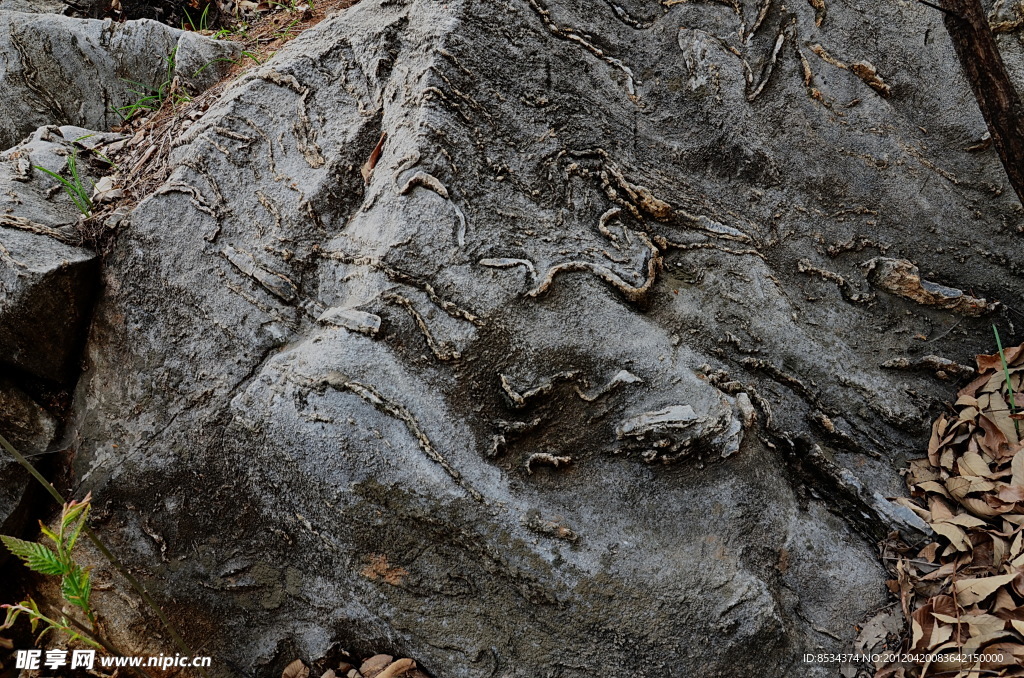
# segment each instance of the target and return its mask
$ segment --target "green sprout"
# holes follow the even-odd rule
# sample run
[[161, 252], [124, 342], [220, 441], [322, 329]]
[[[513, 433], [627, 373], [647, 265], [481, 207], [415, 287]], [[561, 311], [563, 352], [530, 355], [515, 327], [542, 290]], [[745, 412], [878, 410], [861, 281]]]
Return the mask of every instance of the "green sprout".
[[88, 191], [85, 187], [78, 170], [77, 161], [77, 151], [73, 151], [67, 158], [66, 164], [71, 178], [67, 179], [59, 174], [41, 166], [34, 166], [34, 168], [56, 179], [71, 198], [78, 209], [83, 215], [88, 216], [92, 208], [92, 202]]
[[180, 104], [190, 102], [191, 98], [187, 93], [175, 91], [174, 86], [174, 75], [176, 67], [176, 54], [177, 48], [175, 47], [168, 56], [164, 57], [167, 67], [164, 79], [158, 86], [152, 87], [127, 79], [121, 79], [139, 89], [128, 88], [130, 92], [139, 96], [135, 101], [115, 109], [118, 114], [126, 121], [143, 111], [158, 111], [169, 101], [173, 108]]
[[15, 605], [0, 605], [0, 609], [7, 609], [6, 619], [0, 630], [11, 628], [20, 615], [25, 614], [29, 619], [34, 634], [42, 624], [43, 630], [38, 634], [37, 641], [49, 632], [61, 632], [69, 636], [71, 641], [79, 640], [98, 649], [103, 649], [103, 645], [95, 639], [96, 618], [90, 603], [92, 588], [89, 569], [81, 567], [74, 559], [73, 551], [86, 523], [91, 506], [91, 495], [87, 495], [82, 502], [72, 501], [63, 505], [59, 526], [56, 534], [40, 521], [40, 527], [43, 533], [54, 545], [52, 549], [41, 543], [27, 541], [8, 536], [0, 536], [0, 540], [12, 554], [22, 560], [29, 569], [40, 574], [61, 577], [61, 594], [63, 599], [83, 613], [93, 631], [89, 631], [63, 614], [59, 620], [45, 614], [31, 597]]
[[[183, 8], [188, 24], [194, 32], [206, 32], [210, 30], [210, 21], [209, 12], [211, 5], [207, 4], [200, 15], [198, 21], [194, 20], [187, 9]], [[183, 21], [182, 30], [185, 30], [185, 23]]]

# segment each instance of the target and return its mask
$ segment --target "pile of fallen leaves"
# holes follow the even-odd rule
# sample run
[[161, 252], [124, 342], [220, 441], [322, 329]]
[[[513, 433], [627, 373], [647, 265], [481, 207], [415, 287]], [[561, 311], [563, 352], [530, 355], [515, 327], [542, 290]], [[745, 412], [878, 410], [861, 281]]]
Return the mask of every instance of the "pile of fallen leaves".
[[1021, 387], [1024, 376], [1024, 344], [999, 354], [977, 356], [978, 376], [960, 391], [952, 413], [940, 416], [933, 425], [927, 458], [912, 461], [906, 477], [912, 499], [899, 499], [933, 528], [935, 541], [901, 550], [896, 558], [895, 579], [888, 584], [899, 597], [904, 615], [912, 632], [902, 651], [911, 654], [989, 655], [986, 661], [894, 664], [879, 668], [875, 678], [935, 675], [964, 677], [997, 676], [1024, 676], [1024, 494], [1024, 456], [1021, 433], [1023, 414], [1018, 414], [1017, 404], [1024, 404]]
[[[341, 663], [337, 669], [329, 669], [322, 674], [321, 678], [429, 678], [427, 674], [420, 670], [412, 659], [396, 659], [390, 655], [378, 654], [363, 661], [358, 669], [352, 664], [345, 662]], [[282, 673], [282, 678], [309, 678], [311, 669], [298, 659], [287, 666]]]

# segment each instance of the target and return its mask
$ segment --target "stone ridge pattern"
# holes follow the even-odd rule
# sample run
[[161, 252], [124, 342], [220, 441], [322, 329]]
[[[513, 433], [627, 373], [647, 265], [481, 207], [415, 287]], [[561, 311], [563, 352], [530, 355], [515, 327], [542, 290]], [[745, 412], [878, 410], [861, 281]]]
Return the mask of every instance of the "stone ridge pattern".
[[[801, 664], [802, 652], [849, 649], [857, 623], [888, 603], [883, 572], [863, 531], [884, 498], [900, 493], [899, 469], [922, 449], [931, 415], [952, 390], [933, 373], [896, 371], [882, 362], [929, 353], [962, 363], [988, 343], [990, 321], [873, 288], [861, 264], [880, 257], [913, 260], [925, 279], [994, 303], [1019, 297], [1016, 229], [1021, 214], [995, 155], [980, 142], [985, 129], [935, 12], [919, 3], [824, 4], [647, 2], [367, 0], [306, 32], [234, 85], [175, 141], [168, 181], [136, 207], [108, 259], [74, 406], [77, 479], [103, 504], [104, 531], [196, 643], [241, 667], [269, 675], [297, 656], [316, 660], [335, 646], [411, 657], [436, 676], [826, 676], [835, 668]], [[834, 488], [851, 488], [855, 508], [836, 515]], [[1006, 38], [1007, 59], [1016, 70], [1020, 50]], [[386, 132], [376, 165], [359, 172]]]

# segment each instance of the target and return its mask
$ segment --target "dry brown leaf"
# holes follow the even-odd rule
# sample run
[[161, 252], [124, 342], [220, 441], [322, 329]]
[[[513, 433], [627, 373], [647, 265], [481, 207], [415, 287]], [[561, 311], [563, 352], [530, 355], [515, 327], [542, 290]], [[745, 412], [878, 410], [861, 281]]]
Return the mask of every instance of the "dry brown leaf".
[[1016, 573], [978, 578], [963, 579], [953, 583], [953, 590], [956, 595], [956, 600], [959, 605], [966, 607], [981, 601], [994, 593], [999, 588], [1013, 581], [1017, 577]]
[[978, 409], [978, 403], [977, 399], [972, 396], [964, 395], [960, 395], [954, 404], [956, 407], [973, 408]]
[[301, 660], [296, 659], [286, 667], [282, 673], [282, 678], [309, 678], [310, 670]]
[[378, 674], [377, 678], [392, 678], [403, 675], [417, 667], [414, 661], [410, 659], [401, 659], [394, 662], [380, 673]]
[[950, 523], [940, 522], [930, 523], [933, 530], [940, 535], [946, 538], [955, 549], [959, 551], [966, 551], [970, 549], [970, 545], [967, 539], [965, 531], [957, 526]]
[[[942, 498], [938, 496], [928, 496], [928, 509], [935, 521], [951, 519], [955, 514], [951, 505]], [[943, 485], [943, 495], [949, 497]]]
[[938, 454], [943, 447], [948, 441], [944, 436], [947, 428], [948, 421], [944, 415], [940, 415], [933, 423], [931, 436], [928, 449], [928, 459], [932, 466], [939, 466], [939, 459]]
[[1005, 513], [1010, 509], [1000, 510], [992, 507], [987, 498], [970, 497], [966, 497], [961, 500], [961, 504], [971, 512], [977, 515], [992, 518]]
[[990, 380], [990, 375], [982, 373], [957, 393], [959, 397], [968, 396], [975, 397], [982, 386]]
[[1006, 561], [1009, 550], [1009, 545], [1006, 539], [994, 534], [990, 534], [992, 546], [992, 561], [993, 567], [998, 568]]
[[1001, 618], [1006, 618], [1013, 615], [1014, 611], [1017, 610], [1017, 605], [1009, 591], [1004, 588], [1000, 588], [997, 592], [990, 609], [993, 613], [1000, 613]]
[[1024, 546], [1024, 533], [1017, 532], [1010, 546], [1009, 557], [1013, 558], [1021, 553], [1022, 546]]
[[967, 528], [976, 527], [983, 527], [988, 525], [987, 521], [967, 513], [961, 513], [947, 519], [941, 522], [946, 522]]
[[999, 640], [1007, 639], [1016, 640], [1015, 635], [1012, 631], [1001, 630], [997, 632], [976, 636], [971, 636], [963, 645], [963, 653], [968, 654], [976, 654], [980, 648]]
[[931, 604], [926, 604], [913, 612], [911, 616], [911, 629], [912, 633], [911, 646], [914, 650], [919, 651], [926, 650], [931, 647], [930, 640], [935, 624], [935, 620], [932, 613], [932, 608]]
[[907, 476], [907, 480], [910, 485], [919, 485], [926, 482], [939, 480], [940, 476], [937, 470], [926, 457], [909, 462], [909, 468]]
[[1012, 503], [1020, 501], [1024, 501], [1024, 486], [1016, 485], [1000, 485], [998, 492], [998, 498], [1005, 502]]
[[962, 616], [960, 622], [969, 625], [971, 636], [987, 636], [1004, 631], [1005, 624], [1004, 620], [992, 614], [983, 613], [975, 615], [966, 615]]
[[[984, 354], [976, 356], [976, 362], [979, 373], [994, 370], [1002, 371], [1002, 359], [998, 353], [989, 355]], [[1024, 354], [1024, 343], [1022, 345], [1005, 349], [1003, 352], [1008, 366], [1014, 366]]]
[[958, 469], [961, 475], [966, 476], [972, 476], [984, 478], [992, 478], [992, 470], [989, 465], [978, 453], [968, 451], [958, 461]]
[[366, 678], [374, 678], [382, 671], [393, 662], [394, 659], [392, 655], [379, 654], [369, 658], [363, 662], [359, 670], [362, 675]]
[[1012, 584], [1012, 588], [1015, 593], [1019, 596], [1024, 597], [1024, 574], [1021, 574], [1021, 571], [1018, 567], [1018, 573]]
[[1019, 453], [1020, 447], [1018, 453], [1014, 454], [1011, 464], [1012, 477], [1011, 484], [1017, 486], [1024, 486], [1024, 454]]
[[945, 563], [933, 572], [923, 575], [920, 579], [924, 581], [936, 581], [950, 576], [954, 574], [956, 570], [956, 563]]
[[955, 460], [955, 455], [952, 449], [947, 448], [942, 451], [939, 460], [939, 465], [948, 471], [952, 471]]
[[954, 498], [960, 501], [969, 494], [974, 493], [989, 492], [995, 489], [995, 485], [990, 481], [980, 478], [953, 476], [945, 481], [946, 488]]
[[886, 644], [889, 636], [899, 636], [906, 628], [900, 611], [895, 605], [883, 609], [862, 625], [856, 640], [856, 648], [859, 653], [870, 653]]
[[993, 662], [984, 662], [983, 667], [991, 669], [1001, 666], [1017, 666], [1024, 657], [1024, 645], [1016, 642], [1001, 642], [988, 645], [982, 651], [983, 654], [1001, 656], [1001, 660]]

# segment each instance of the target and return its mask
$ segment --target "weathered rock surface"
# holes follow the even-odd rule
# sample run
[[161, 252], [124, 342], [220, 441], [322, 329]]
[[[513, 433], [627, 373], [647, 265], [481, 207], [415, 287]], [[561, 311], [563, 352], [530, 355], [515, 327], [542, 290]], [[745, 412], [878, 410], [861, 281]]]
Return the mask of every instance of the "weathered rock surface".
[[91, 167], [89, 152], [106, 150], [108, 145], [122, 139], [121, 135], [91, 131], [73, 126], [45, 126], [36, 130], [26, 139], [0, 154], [0, 225], [14, 228], [29, 229], [70, 243], [81, 239], [74, 227], [82, 215], [72, 199], [65, 192], [58, 181], [38, 168], [44, 168], [72, 181], [68, 166], [69, 155], [76, 154], [76, 166], [82, 184], [90, 194], [100, 172]]
[[[49, 450], [57, 435], [59, 428], [57, 420], [8, 379], [0, 378], [0, 434], [24, 454], [34, 457]], [[4, 451], [0, 455], [0, 534], [11, 535], [20, 535], [29, 516], [30, 502], [36, 494], [35, 480]], [[0, 562], [5, 561], [7, 554], [5, 550], [0, 549]]]
[[[316, 658], [336, 642], [354, 650], [389, 647], [439, 676], [824, 676], [832, 670], [799, 662], [806, 650], [837, 651], [887, 598], [871, 541], [900, 521], [880, 503], [900, 490], [899, 468], [922, 449], [931, 412], [951, 391], [932, 375], [883, 369], [883, 361], [926, 353], [962, 363], [989, 343], [991, 317], [964, 317], [871, 287], [861, 265], [876, 256], [909, 260], [926, 280], [991, 302], [1019, 298], [1019, 210], [992, 150], [965, 151], [985, 130], [935, 11], [917, 3], [763, 5], [515, 0], [488, 3], [366, 0], [290, 43], [175, 139], [164, 186], [135, 209], [111, 256], [77, 397], [78, 476], [114, 520], [108, 534], [203, 649], [264, 674], [300, 655]], [[365, 186], [360, 171], [385, 132], [387, 137]], [[1019, 46], [1005, 43], [1010, 63], [1019, 63]]]
[[3, 414], [0, 418], [0, 433], [13, 445], [25, 454], [33, 455], [47, 452], [50, 445], [54, 440], [58, 431], [58, 423], [56, 419], [12, 382], [7, 379], [0, 379], [0, 410]]
[[60, 0], [0, 0], [0, 11], [11, 11], [27, 13], [46, 13], [61, 14], [68, 6]]
[[[99, 271], [98, 257], [90, 251], [67, 245], [45, 235], [4, 225], [4, 216], [0, 216], [0, 364], [8, 368], [13, 367], [40, 378], [61, 382], [77, 373], [75, 362], [80, 353], [98, 281]], [[32, 228], [20, 222], [15, 222], [19, 227]]]
[[138, 100], [146, 90], [176, 79], [183, 90], [195, 94], [220, 78], [228, 65], [227, 60], [237, 57], [242, 47], [234, 43], [215, 40], [167, 26], [148, 19], [121, 23], [66, 17], [54, 14], [18, 12], [0, 9], [0, 107], [5, 113], [0, 119], [0, 149], [9, 148], [38, 127], [46, 125], [73, 125], [104, 131], [122, 120], [117, 109]]
[[[14, 461], [7, 458], [5, 452], [5, 457], [0, 460], [0, 534], [9, 535], [20, 535], [28, 519], [29, 506], [34, 493], [31, 485], [34, 481], [24, 469]], [[0, 564], [4, 563], [9, 555], [5, 549], [0, 549]]]

